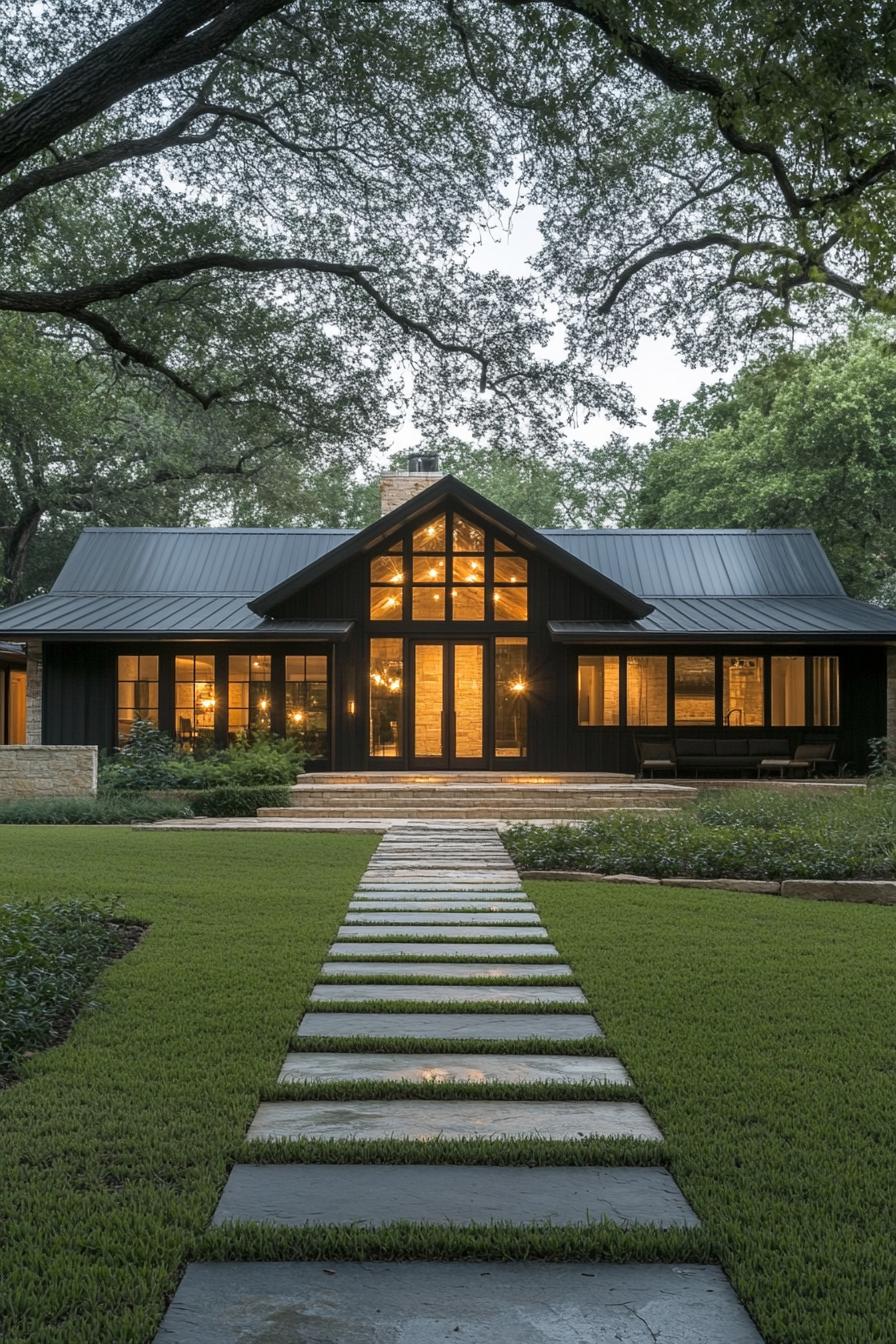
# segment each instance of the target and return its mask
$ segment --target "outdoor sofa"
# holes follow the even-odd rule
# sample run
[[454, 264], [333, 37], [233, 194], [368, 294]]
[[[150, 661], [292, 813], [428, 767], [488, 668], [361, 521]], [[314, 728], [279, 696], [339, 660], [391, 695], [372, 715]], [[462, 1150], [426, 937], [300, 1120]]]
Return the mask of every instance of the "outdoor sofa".
[[658, 773], [671, 774], [674, 778], [684, 771], [696, 774], [707, 772], [736, 773], [777, 774], [781, 777], [808, 777], [815, 774], [819, 766], [833, 763], [837, 744], [833, 741], [801, 744], [793, 752], [787, 739], [757, 738], [693, 738], [676, 736], [664, 739], [635, 739], [640, 775], [653, 777]]

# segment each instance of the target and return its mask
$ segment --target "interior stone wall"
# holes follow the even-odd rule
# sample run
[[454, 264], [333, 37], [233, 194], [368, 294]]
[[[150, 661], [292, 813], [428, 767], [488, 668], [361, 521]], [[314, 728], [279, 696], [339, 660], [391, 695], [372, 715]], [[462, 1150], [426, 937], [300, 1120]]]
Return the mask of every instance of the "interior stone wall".
[[0, 747], [0, 800], [87, 796], [96, 794], [98, 750], [96, 746], [60, 746], [14, 745]]

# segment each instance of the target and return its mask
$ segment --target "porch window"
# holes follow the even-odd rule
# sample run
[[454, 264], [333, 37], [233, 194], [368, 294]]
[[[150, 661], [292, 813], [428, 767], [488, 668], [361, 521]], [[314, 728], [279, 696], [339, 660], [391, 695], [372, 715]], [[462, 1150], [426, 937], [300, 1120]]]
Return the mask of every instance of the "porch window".
[[[6, 741], [8, 745], [24, 744], [26, 740], [26, 721], [27, 679], [25, 670], [18, 668], [10, 668], [8, 676], [8, 697], [6, 709]], [[0, 673], [0, 685], [2, 685], [2, 673]], [[0, 721], [0, 730], [2, 730], [2, 721]], [[2, 713], [2, 705], [0, 705], [0, 713]]]
[[629, 656], [626, 660], [627, 691], [626, 696], [626, 721], [629, 726], [666, 726], [668, 722], [668, 661], [665, 655], [645, 655], [641, 656]]
[[184, 655], [175, 657], [175, 737], [181, 745], [191, 751], [199, 747], [214, 746], [216, 701], [215, 686], [215, 660], [213, 655]]
[[578, 726], [614, 726], [619, 724], [620, 704], [620, 660], [618, 656], [596, 655], [581, 655], [578, 659]]
[[328, 753], [328, 660], [326, 655], [287, 655], [285, 659], [285, 729], [287, 738], [293, 739], [313, 759], [324, 759]]
[[130, 737], [135, 721], [140, 720], [159, 725], [159, 660], [157, 655], [118, 655], [117, 662], [117, 741], [120, 746]]
[[370, 740], [369, 745], [371, 757], [388, 758], [401, 756], [403, 748], [401, 734], [403, 695], [403, 643], [401, 639], [375, 638], [370, 640], [369, 707]]
[[230, 741], [253, 734], [265, 734], [271, 731], [272, 686], [271, 679], [271, 655], [252, 654], [230, 655], [228, 661], [228, 737]]
[[711, 656], [676, 656], [674, 660], [674, 709], [676, 726], [714, 726], [716, 721], [715, 700], [715, 658]]
[[498, 637], [495, 642], [495, 757], [522, 758], [527, 755], [528, 676], [527, 640], [523, 638], [510, 638]]
[[840, 722], [840, 691], [839, 660], [838, 656], [813, 656], [812, 661], [813, 714], [813, 725], [817, 727], [837, 727]]
[[759, 726], [764, 725], [764, 662], [761, 656], [727, 656], [723, 658], [722, 702], [722, 722], [726, 727]]
[[773, 655], [770, 660], [771, 722], [772, 727], [804, 727], [806, 722], [805, 657], [800, 655]]

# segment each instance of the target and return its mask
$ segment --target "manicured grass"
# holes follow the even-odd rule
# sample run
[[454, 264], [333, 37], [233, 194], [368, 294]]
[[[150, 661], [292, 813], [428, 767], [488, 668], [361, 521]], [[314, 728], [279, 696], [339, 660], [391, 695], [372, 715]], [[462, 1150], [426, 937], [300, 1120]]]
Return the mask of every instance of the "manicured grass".
[[69, 1040], [26, 1064], [24, 1080], [0, 1096], [0, 1336], [6, 1344], [148, 1344], [186, 1261], [193, 1256], [264, 1087], [274, 1084], [303, 1003], [376, 837], [354, 836], [139, 832], [98, 829], [7, 827], [0, 830], [0, 867], [8, 894], [38, 902], [72, 895], [88, 900], [118, 897], [123, 915], [150, 922], [139, 947], [104, 972]]
[[577, 1082], [565, 1083], [546, 1081], [527, 1083], [497, 1083], [383, 1080], [361, 1080], [302, 1083], [279, 1083], [263, 1089], [261, 1099], [265, 1101], [288, 1100], [359, 1100], [378, 1099], [467, 1100], [526, 1100], [537, 1101], [560, 1100], [580, 1101], [599, 1100], [631, 1100], [636, 1096], [630, 1084]]
[[527, 883], [559, 950], [578, 974], [585, 993], [665, 1138], [669, 1166], [704, 1223], [713, 1247], [769, 1344], [891, 1344], [896, 1337], [896, 1244], [893, 1237], [893, 1210], [896, 1205], [896, 1048], [893, 995], [896, 978], [896, 909], [783, 901], [778, 897], [666, 888], [614, 887], [606, 883]]

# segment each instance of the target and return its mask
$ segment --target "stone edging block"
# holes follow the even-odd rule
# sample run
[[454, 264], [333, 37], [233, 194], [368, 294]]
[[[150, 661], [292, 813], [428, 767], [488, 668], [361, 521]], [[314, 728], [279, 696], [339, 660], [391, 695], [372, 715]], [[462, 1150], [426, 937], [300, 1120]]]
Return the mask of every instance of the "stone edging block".
[[521, 870], [519, 876], [524, 880], [611, 882], [621, 884], [654, 885], [771, 894], [808, 899], [858, 903], [896, 904], [896, 881], [884, 880], [786, 879], [781, 882], [727, 878], [703, 879], [684, 877], [655, 878], [629, 874], [605, 874], [582, 871], [552, 870]]

